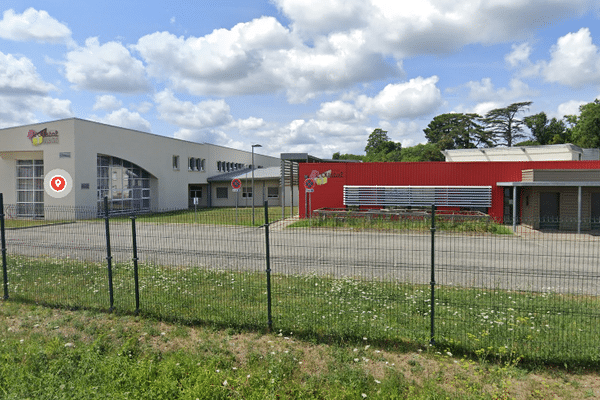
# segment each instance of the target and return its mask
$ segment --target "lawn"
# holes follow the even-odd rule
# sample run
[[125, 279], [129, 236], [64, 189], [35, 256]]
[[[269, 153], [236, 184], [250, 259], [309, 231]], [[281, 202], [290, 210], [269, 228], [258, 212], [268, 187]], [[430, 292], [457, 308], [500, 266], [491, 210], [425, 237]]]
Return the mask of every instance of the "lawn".
[[[436, 287], [435, 340], [438, 348], [482, 360], [539, 365], [561, 365], [597, 368], [600, 360], [600, 334], [599, 330], [600, 300], [594, 297], [573, 296], [556, 293], [537, 293], [446, 287]], [[275, 274], [272, 278], [272, 309], [273, 329], [301, 338], [342, 342], [359, 340], [365, 336], [373, 343], [401, 346], [428, 345], [430, 338], [431, 299], [429, 286], [395, 282], [346, 278], [336, 279], [313, 275], [292, 276]], [[223, 328], [248, 329], [262, 333], [268, 325], [266, 274], [194, 268], [174, 267], [141, 264], [139, 268], [140, 310], [143, 316], [188, 324], [207, 324]], [[106, 265], [69, 260], [45, 258], [8, 257], [9, 294], [11, 299], [60, 307], [106, 310], [110, 307]], [[122, 313], [133, 313], [135, 309], [133, 266], [127, 263], [114, 265], [113, 274], [115, 310]]]
[[366, 337], [353, 341], [326, 343], [299, 338], [293, 333], [276, 332], [269, 334], [251, 332], [234, 328], [220, 329], [210, 326], [167, 323], [151, 318], [87, 310], [71, 311], [9, 301], [0, 301], [0, 397], [4, 399], [136, 399], [163, 400], [190, 399], [465, 399], [591, 399], [600, 396], [600, 376], [592, 372], [541, 367], [532, 370], [518, 365], [474, 360], [453, 354], [448, 350], [422, 346], [401, 347], [377, 343]]

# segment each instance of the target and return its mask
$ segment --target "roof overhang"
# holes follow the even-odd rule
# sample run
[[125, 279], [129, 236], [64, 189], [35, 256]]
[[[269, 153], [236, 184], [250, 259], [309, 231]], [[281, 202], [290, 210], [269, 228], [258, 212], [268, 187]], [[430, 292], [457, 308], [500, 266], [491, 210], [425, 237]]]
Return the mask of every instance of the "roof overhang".
[[503, 187], [600, 187], [600, 182], [596, 181], [547, 181], [525, 182], [519, 181], [517, 182], [497, 182], [496, 185]]

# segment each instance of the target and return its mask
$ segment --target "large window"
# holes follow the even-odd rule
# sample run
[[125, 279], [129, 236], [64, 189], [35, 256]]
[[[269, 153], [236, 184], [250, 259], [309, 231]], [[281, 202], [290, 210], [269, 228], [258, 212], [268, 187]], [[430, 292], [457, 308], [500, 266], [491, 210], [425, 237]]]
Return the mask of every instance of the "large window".
[[23, 217], [44, 218], [44, 169], [43, 160], [17, 160], [17, 169], [16, 173], [17, 179], [17, 215]]
[[279, 187], [269, 187], [267, 188], [268, 192], [268, 198], [278, 198], [279, 196]]
[[219, 199], [227, 199], [228, 197], [228, 188], [226, 187], [217, 187], [216, 190], [216, 197]]
[[113, 213], [128, 212], [132, 210], [150, 210], [150, 174], [146, 171], [135, 164], [120, 158], [102, 155], [97, 155], [97, 193], [98, 209], [103, 211], [103, 205], [104, 197], [107, 197], [109, 202], [109, 211]]

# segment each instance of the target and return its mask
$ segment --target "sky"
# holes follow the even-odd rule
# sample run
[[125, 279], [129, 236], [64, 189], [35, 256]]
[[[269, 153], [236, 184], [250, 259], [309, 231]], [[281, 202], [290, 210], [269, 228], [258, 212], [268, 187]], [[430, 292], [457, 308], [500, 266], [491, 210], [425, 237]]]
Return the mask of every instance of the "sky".
[[363, 154], [369, 134], [378, 127], [387, 131], [389, 138], [407, 147], [427, 142], [422, 131], [436, 115], [452, 112], [473, 112], [484, 115], [487, 111], [521, 101], [533, 101], [527, 115], [544, 112], [551, 117], [578, 114], [580, 106], [600, 97], [600, 3], [596, 0], [306, 0], [137, 1], [3, 0], [0, 7], [0, 128], [75, 117], [191, 141], [211, 143], [251, 151], [251, 144], [262, 144], [259, 153], [278, 157], [280, 153], [301, 152], [328, 159], [334, 152]]

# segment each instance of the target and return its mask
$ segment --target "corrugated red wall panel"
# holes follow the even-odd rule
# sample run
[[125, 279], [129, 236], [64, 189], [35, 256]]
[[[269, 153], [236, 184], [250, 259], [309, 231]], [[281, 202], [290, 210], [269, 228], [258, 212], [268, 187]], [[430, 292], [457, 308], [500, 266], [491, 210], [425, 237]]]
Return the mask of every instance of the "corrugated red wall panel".
[[343, 208], [343, 185], [377, 185], [386, 186], [390, 185], [403, 186], [492, 186], [492, 206], [489, 211], [492, 217], [501, 219], [503, 215], [503, 188], [497, 186], [497, 182], [506, 182], [521, 181], [521, 171], [525, 169], [600, 169], [600, 161], [529, 161], [525, 162], [429, 162], [385, 163], [302, 163], [299, 170], [301, 181], [309, 177], [316, 177], [317, 185], [312, 193], [306, 193], [302, 184], [300, 186], [300, 217], [305, 218], [307, 209], [309, 195], [311, 211], [320, 208]]

